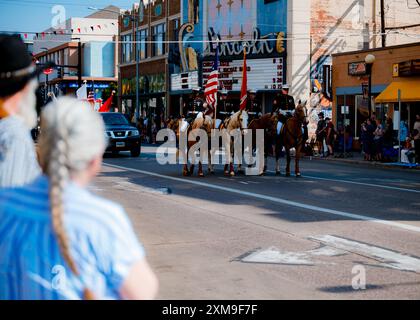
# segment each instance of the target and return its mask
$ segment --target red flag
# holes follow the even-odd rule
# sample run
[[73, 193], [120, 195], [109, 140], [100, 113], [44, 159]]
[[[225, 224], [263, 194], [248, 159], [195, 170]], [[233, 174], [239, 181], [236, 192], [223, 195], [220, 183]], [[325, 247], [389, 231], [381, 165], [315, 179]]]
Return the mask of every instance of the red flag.
[[113, 98], [115, 92], [112, 92], [111, 96], [106, 100], [106, 102], [102, 105], [98, 111], [99, 112], [110, 112], [111, 107]]
[[244, 60], [243, 64], [242, 81], [241, 91], [240, 106], [240, 110], [244, 110], [246, 109], [247, 99], [247, 72], [246, 53], [246, 49], [244, 46]]

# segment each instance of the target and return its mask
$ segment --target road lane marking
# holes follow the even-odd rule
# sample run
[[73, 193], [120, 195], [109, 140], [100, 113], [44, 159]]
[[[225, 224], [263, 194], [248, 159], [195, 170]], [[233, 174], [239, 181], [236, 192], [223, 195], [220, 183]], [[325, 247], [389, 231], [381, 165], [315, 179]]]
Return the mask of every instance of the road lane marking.
[[317, 249], [301, 252], [295, 252], [281, 251], [275, 247], [271, 247], [267, 249], [263, 249], [255, 251], [238, 258], [239, 261], [249, 263], [283, 264], [284, 265], [302, 265], [311, 266], [317, 264], [326, 264], [328, 263], [313, 259], [316, 257], [326, 256], [329, 257], [341, 256], [347, 254], [348, 252], [341, 250], [325, 246], [322, 247]]
[[374, 259], [381, 261], [381, 266], [404, 271], [420, 272], [420, 258], [405, 255], [398, 252], [378, 247], [364, 243], [335, 236], [329, 235], [324, 235], [322, 236], [309, 237], [309, 239], [318, 241], [328, 246], [338, 249], [362, 255]]
[[[308, 178], [318, 180], [326, 181], [330, 181], [350, 184], [367, 186], [371, 187], [387, 189], [408, 192], [416, 193], [420, 193], [420, 190], [416, 190], [404, 188], [388, 186], [384, 185], [367, 183], [359, 182], [348, 180], [344, 180], [328, 178], [317, 177], [308, 175], [303, 175], [304, 178]], [[266, 171], [272, 173], [276, 173], [273, 171]]]
[[280, 198], [270, 196], [236, 189], [208, 183], [169, 176], [148, 171], [141, 170], [105, 163], [104, 164], [105, 166], [138, 173], [159, 178], [185, 183], [222, 191], [228, 192], [258, 199], [269, 201], [281, 204], [317, 212], [325, 213], [357, 220], [368, 221], [375, 223], [389, 226], [420, 233], [420, 227], [396, 222], [379, 219], [372, 217], [336, 210], [324, 208], [312, 205], [305, 204]]

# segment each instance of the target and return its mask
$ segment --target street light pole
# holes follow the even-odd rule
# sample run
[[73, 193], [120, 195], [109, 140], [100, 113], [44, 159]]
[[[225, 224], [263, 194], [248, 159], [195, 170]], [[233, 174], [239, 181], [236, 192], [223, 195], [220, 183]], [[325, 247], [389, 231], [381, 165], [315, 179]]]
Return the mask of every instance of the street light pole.
[[369, 119], [371, 118], [372, 112], [372, 68], [376, 58], [374, 55], [370, 54], [368, 54], [365, 58], [366, 67], [366, 71], [368, 75], [368, 109]]
[[[134, 21], [135, 27], [135, 39], [136, 39], [135, 43], [135, 47], [136, 67], [136, 107], [135, 112], [138, 111], [137, 117], [139, 117], [140, 112], [139, 93], [139, 48], [138, 29], [139, 25], [138, 16], [136, 17], [131, 17]], [[134, 15], [134, 10], [133, 13]]]

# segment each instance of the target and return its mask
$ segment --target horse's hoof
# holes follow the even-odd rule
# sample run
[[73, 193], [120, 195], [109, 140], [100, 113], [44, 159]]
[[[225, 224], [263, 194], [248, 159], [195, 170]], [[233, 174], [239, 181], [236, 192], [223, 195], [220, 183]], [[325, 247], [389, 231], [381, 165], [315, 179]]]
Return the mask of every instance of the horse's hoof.
[[198, 173], [198, 177], [204, 177], [204, 173], [200, 172], [202, 173]]
[[276, 175], [278, 176], [282, 174], [281, 173], [280, 171], [276, 171]]
[[299, 178], [303, 177], [302, 176], [300, 173], [296, 173], [296, 177]]
[[225, 176], [229, 176], [229, 172], [227, 171], [225, 171], [224, 174]]
[[235, 176], [235, 172], [231, 171], [233, 172], [230, 172], [230, 176], [232, 177]]
[[258, 175], [261, 176], [265, 176], [265, 172], [262, 172]]
[[237, 173], [237, 174], [241, 174], [241, 175], [246, 173], [242, 170], [238, 170]]
[[290, 177], [290, 173], [286, 173], [285, 177], [286, 175], [286, 177]]
[[215, 175], [215, 171], [209, 170], [209, 174], [214, 175]]
[[184, 177], [190, 176], [190, 173], [188, 171], [184, 171], [183, 174]]

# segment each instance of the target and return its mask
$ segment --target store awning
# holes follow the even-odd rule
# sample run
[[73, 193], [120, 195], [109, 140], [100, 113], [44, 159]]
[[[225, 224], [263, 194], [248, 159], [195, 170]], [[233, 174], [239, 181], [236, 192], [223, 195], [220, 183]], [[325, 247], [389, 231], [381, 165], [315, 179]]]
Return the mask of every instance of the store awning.
[[407, 102], [420, 101], [420, 80], [408, 80], [406, 81], [392, 82], [380, 95], [376, 97], [375, 102], [378, 103], [393, 103], [398, 102], [398, 90], [402, 91], [401, 92], [401, 102]]

